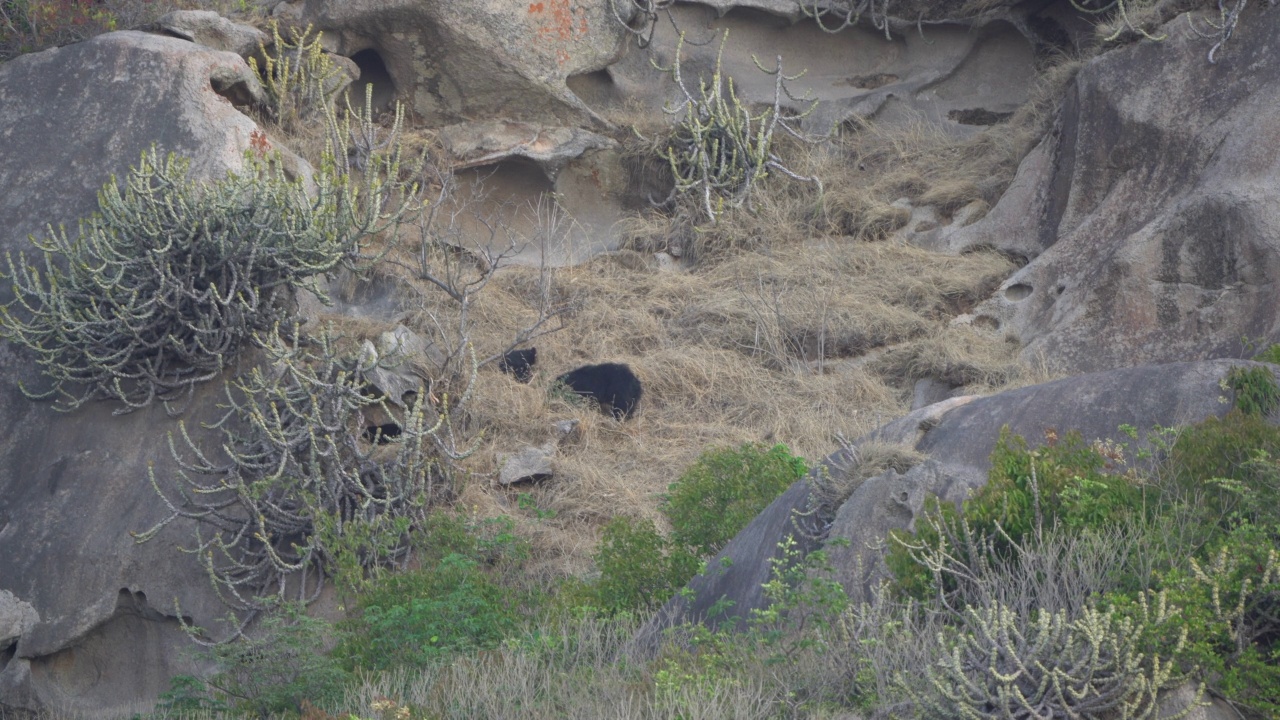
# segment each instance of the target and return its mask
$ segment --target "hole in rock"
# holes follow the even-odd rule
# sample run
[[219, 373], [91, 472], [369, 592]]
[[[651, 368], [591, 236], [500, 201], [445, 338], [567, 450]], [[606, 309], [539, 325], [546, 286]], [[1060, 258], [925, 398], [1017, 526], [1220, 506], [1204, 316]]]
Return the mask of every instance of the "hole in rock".
[[616, 103], [623, 99], [608, 69], [602, 69], [570, 76], [566, 80], [566, 84], [573, 93], [586, 104], [593, 108], [598, 108]]
[[975, 327], [987, 330], [994, 331], [998, 331], [1000, 327], [1000, 322], [995, 318], [986, 315], [982, 315], [975, 318], [972, 323]]
[[991, 126], [1008, 119], [1012, 116], [1013, 112], [997, 112], [979, 108], [972, 109], [956, 109], [948, 112], [948, 118], [960, 124], [974, 126]]
[[358, 52], [351, 56], [351, 60], [355, 62], [361, 73], [359, 78], [353, 83], [348, 91], [352, 106], [356, 108], [362, 107], [367, 85], [373, 85], [372, 107], [375, 112], [389, 109], [396, 96], [396, 88], [385, 63], [377, 51], [373, 49], [367, 49]]
[[1009, 286], [1004, 292], [1006, 299], [1016, 302], [1027, 298], [1033, 291], [1032, 286], [1021, 283]]
[[363, 436], [365, 440], [375, 444], [384, 445], [392, 442], [402, 434], [402, 429], [400, 425], [395, 423], [383, 423], [385, 424], [374, 425], [366, 427]]

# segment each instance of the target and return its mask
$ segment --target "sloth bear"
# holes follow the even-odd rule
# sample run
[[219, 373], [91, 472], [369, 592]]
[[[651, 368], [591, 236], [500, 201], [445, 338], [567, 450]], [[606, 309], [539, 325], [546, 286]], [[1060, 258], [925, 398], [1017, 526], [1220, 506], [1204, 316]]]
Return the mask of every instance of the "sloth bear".
[[606, 363], [580, 367], [557, 378], [557, 383], [580, 395], [594, 399], [599, 405], [602, 412], [610, 413], [618, 420], [630, 419], [643, 392], [640, 381], [626, 364]]
[[386, 423], [367, 427], [362, 436], [366, 441], [380, 445], [388, 444], [402, 435], [402, 429], [400, 425], [396, 423]]
[[520, 383], [528, 383], [533, 377], [533, 367], [536, 363], [537, 357], [537, 348], [530, 348], [522, 350], [513, 350], [505, 353], [499, 363], [499, 371], [513, 375]]

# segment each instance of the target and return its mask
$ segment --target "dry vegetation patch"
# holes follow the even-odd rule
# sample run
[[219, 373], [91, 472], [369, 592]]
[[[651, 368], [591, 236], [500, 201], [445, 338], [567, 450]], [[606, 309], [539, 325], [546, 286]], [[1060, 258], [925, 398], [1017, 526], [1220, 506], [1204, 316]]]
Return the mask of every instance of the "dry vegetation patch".
[[[751, 441], [782, 442], [814, 463], [837, 447], [837, 435], [857, 437], [910, 408], [911, 381], [934, 370], [957, 377], [954, 367], [971, 368], [961, 379], [993, 386], [1025, 377], [1016, 360], [1017, 346], [980, 331], [947, 328], [952, 317], [991, 292], [1014, 266], [992, 252], [947, 257], [897, 243], [833, 237], [802, 243], [779, 243], [767, 250], [740, 253], [683, 271], [662, 271], [633, 252], [598, 258], [584, 265], [554, 270], [554, 297], [570, 307], [562, 330], [536, 340], [540, 359], [532, 382], [525, 386], [491, 366], [482, 369], [471, 421], [487, 432], [483, 447], [469, 462], [476, 481], [463, 500], [488, 513], [514, 514], [549, 572], [587, 571], [599, 527], [616, 514], [662, 521], [656, 509], [661, 496], [703, 450]], [[619, 424], [549, 392], [555, 377], [579, 365], [601, 362], [627, 362], [642, 380], [646, 391], [636, 419]], [[531, 311], [549, 270], [513, 267], [498, 273], [476, 305], [474, 341], [481, 357], [501, 349]], [[500, 488], [495, 480], [505, 454], [550, 441], [555, 420], [578, 418], [582, 425], [560, 445], [553, 479], [536, 487]], [[889, 362], [912, 349], [924, 359], [948, 351], [949, 363]], [[520, 513], [520, 502], [544, 512]]]

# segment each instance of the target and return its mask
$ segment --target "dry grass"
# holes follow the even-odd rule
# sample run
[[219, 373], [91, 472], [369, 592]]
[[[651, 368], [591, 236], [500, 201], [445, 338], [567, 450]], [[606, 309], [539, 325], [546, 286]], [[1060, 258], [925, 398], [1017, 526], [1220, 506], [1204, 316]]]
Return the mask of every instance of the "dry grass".
[[[988, 296], [1015, 267], [992, 252], [947, 257], [884, 239], [905, 221], [907, 211], [892, 204], [899, 198], [936, 205], [943, 215], [975, 201], [996, 202], [1073, 67], [1067, 62], [1047, 70], [1033, 101], [1012, 119], [964, 141], [918, 124], [890, 129], [866, 123], [851, 125], [834, 143], [781, 147], [795, 171], [824, 178], [826, 194], [785, 178], [769, 178], [754, 213], [727, 213], [714, 228], [693, 228], [680, 212], [638, 211], [622, 225], [629, 249], [570, 268], [507, 267], [492, 277], [459, 324], [456, 301], [419, 277], [420, 244], [410, 232], [379, 269], [402, 287], [409, 326], [450, 350], [469, 340], [481, 360], [503, 352], [548, 304], [562, 310], [563, 328], [529, 343], [539, 349], [534, 378], [527, 386], [498, 371], [496, 362], [481, 367], [463, 434], [479, 440], [479, 449], [463, 462], [471, 480], [458, 502], [481, 517], [509, 515], [533, 547], [533, 572], [546, 577], [589, 574], [601, 526], [621, 514], [663, 523], [657, 508], [662, 494], [704, 450], [755, 441], [784, 443], [813, 463], [838, 448], [838, 437], [857, 437], [909, 409], [913, 381], [929, 377], [980, 392], [1044, 378], [1045, 373], [1018, 363], [1018, 346], [1002, 337], [948, 323]], [[645, 384], [638, 416], [621, 423], [549, 393], [555, 377], [576, 367], [599, 362], [626, 362]], [[503, 487], [496, 481], [506, 455], [553, 441], [555, 421], [578, 418], [579, 428], [558, 446], [552, 479], [535, 486]], [[629, 145], [636, 189], [661, 187], [661, 168], [644, 159], [653, 149], [634, 139]], [[650, 139], [661, 130], [651, 116], [623, 107], [612, 120], [620, 127], [639, 126]], [[432, 257], [463, 279], [484, 274], [463, 255]], [[676, 269], [660, 269], [652, 254], [667, 250], [682, 261]], [[432, 138], [418, 132], [409, 137], [427, 148]], [[383, 328], [356, 324], [357, 337]]]
[[[482, 514], [514, 514], [523, 533], [532, 540], [539, 571], [551, 574], [588, 572], [599, 527], [616, 514], [660, 520], [658, 499], [703, 450], [751, 441], [782, 442], [814, 462], [837, 448], [837, 434], [855, 438], [908, 409], [909, 391], [895, 365], [885, 372], [868, 359], [889, 349], [946, 335], [946, 322], [988, 294], [1014, 267], [996, 254], [942, 256], [903, 245], [830, 238], [820, 241], [775, 246], [772, 252], [741, 253], [691, 271], [661, 271], [636, 252], [598, 258], [583, 266], [555, 270], [555, 297], [573, 308], [562, 331], [538, 339], [539, 361], [532, 383], [524, 385], [490, 367], [482, 369], [471, 419], [486, 434], [481, 450], [467, 462], [475, 480], [461, 500]], [[555, 377], [578, 366], [598, 362], [625, 362], [641, 377], [645, 391], [637, 418], [621, 423], [554, 397], [548, 391]], [[537, 269], [511, 268], [497, 274], [475, 307], [473, 339], [482, 357], [503, 346], [529, 314], [542, 279]], [[503, 455], [550, 441], [555, 420], [579, 418], [581, 427], [559, 447], [554, 478], [540, 486], [505, 489], [495, 483]], [[998, 364], [1011, 377], [1017, 375], [1014, 348], [989, 337], [988, 342], [959, 346], [956, 362]], [[514, 510], [519, 493], [555, 517], [539, 517]], [[980, 380], [999, 380], [989, 373], [973, 376]]]

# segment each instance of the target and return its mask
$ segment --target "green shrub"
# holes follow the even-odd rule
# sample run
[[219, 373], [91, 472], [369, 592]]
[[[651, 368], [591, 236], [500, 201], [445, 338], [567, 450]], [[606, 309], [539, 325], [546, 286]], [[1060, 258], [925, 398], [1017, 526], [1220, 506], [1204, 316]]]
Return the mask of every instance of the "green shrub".
[[1280, 523], [1280, 469], [1275, 460], [1280, 454], [1280, 430], [1262, 417], [1236, 409], [1221, 418], [1213, 417], [1182, 430], [1159, 471], [1167, 493], [1195, 511], [1202, 522], [1213, 528], [1225, 529], [1236, 523], [1247, 520], [1262, 525]]
[[177, 3], [167, 0], [0, 0], [0, 62], [22, 54], [81, 41], [105, 32], [133, 28], [177, 7]]
[[[1277, 558], [1278, 530], [1243, 524], [1215, 542], [1202, 561], [1193, 558], [1181, 568], [1175, 569], [1162, 578], [1163, 592], [1169, 606], [1178, 610], [1164, 622], [1145, 628], [1146, 652], [1176, 659], [1184, 671], [1195, 673], [1218, 696], [1228, 698], [1236, 707], [1249, 708], [1267, 717], [1280, 717], [1280, 562]], [[1131, 598], [1113, 597], [1109, 600], [1124, 612], [1131, 612], [1135, 604]]]
[[913, 545], [937, 550], [952, 540], [942, 537], [947, 530], [969, 539], [953, 550], [965, 564], [980, 561], [974, 554], [992, 556], [986, 560], [998, 563], [1013, 557], [1023, 540], [1038, 532], [1058, 527], [1074, 531], [1109, 528], [1131, 514], [1148, 512], [1146, 494], [1154, 493], [1128, 476], [1109, 472], [1114, 446], [1101, 447], [1085, 443], [1079, 433], [1071, 432], [1050, 444], [1031, 450], [1022, 437], [1011, 434], [1006, 426], [1002, 431], [991, 456], [992, 464], [987, 483], [963, 502], [961, 511], [932, 497], [926, 501], [924, 512], [933, 521], [916, 523], [916, 532], [894, 531], [885, 561], [894, 575], [897, 592], [923, 600], [935, 596], [934, 574], [919, 562]]
[[[231, 705], [243, 712], [251, 712], [263, 717], [297, 710], [304, 700], [320, 707], [333, 707], [342, 699], [345, 685], [353, 679], [325, 650], [336, 633], [324, 620], [308, 617], [300, 605], [289, 603], [279, 606], [264, 616], [256, 631], [233, 642], [214, 646], [211, 651], [220, 669], [207, 683]], [[187, 688], [181, 691], [189, 696], [199, 696]]]
[[785, 445], [779, 444], [772, 447], [748, 443], [736, 449], [730, 448], [705, 452], [670, 488], [661, 508], [673, 526], [673, 540], [679, 545], [690, 548], [698, 556], [712, 556], [778, 496], [808, 472], [804, 459], [793, 456]]
[[672, 544], [659, 533], [650, 520], [638, 521], [619, 516], [608, 523], [604, 529], [601, 544], [595, 556], [596, 565], [602, 574], [590, 591], [591, 601], [598, 608], [612, 613], [653, 608], [663, 603], [696, 574], [699, 564], [698, 558], [682, 547]]
[[1252, 357], [1253, 360], [1272, 364], [1280, 365], [1280, 343], [1272, 343]]
[[346, 639], [335, 654], [351, 667], [367, 671], [379, 671], [401, 666], [421, 667], [444, 661], [459, 653], [492, 648], [518, 629], [530, 600], [529, 593], [504, 584], [502, 572], [525, 558], [524, 546], [512, 535], [510, 522], [472, 526], [464, 517], [440, 511], [431, 515], [414, 543], [420, 550], [420, 568], [381, 576], [363, 585], [357, 599], [354, 617], [345, 623]]
[[1226, 374], [1225, 384], [1234, 391], [1236, 407], [1245, 414], [1266, 416], [1273, 412], [1280, 404], [1280, 389], [1271, 370], [1266, 367], [1256, 366], [1252, 367], [1234, 367]]

